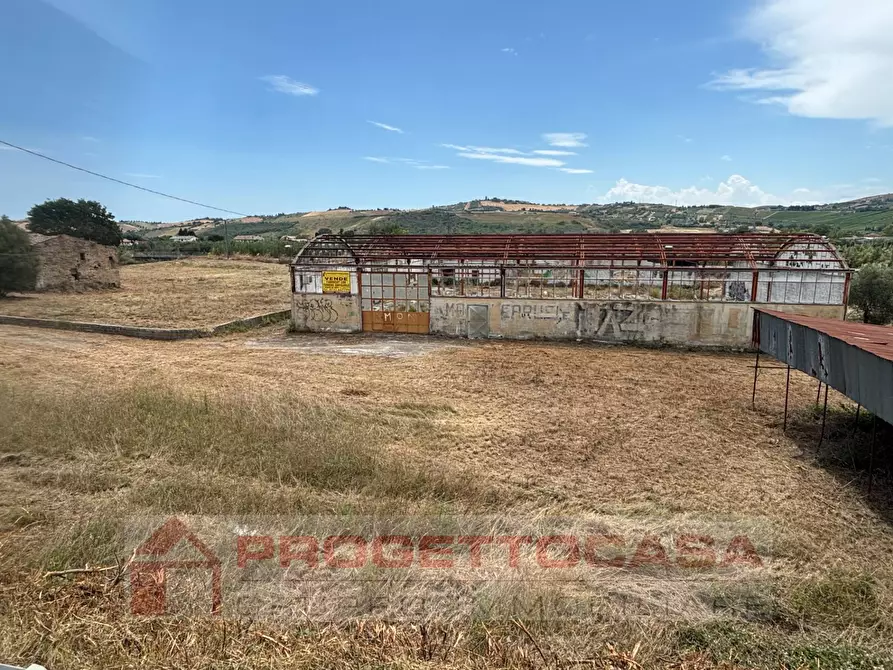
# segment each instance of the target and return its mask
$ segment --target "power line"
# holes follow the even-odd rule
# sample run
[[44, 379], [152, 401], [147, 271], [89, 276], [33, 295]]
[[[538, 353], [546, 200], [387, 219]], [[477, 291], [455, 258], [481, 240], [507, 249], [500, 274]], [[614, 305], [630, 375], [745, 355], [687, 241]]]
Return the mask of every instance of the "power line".
[[242, 216], [248, 216], [247, 214], [213, 206], [147, 188], [105, 175], [55, 159], [35, 151], [24, 148], [0, 139], [0, 143], [9, 147], [91, 175], [140, 190], [171, 199], [195, 205], [209, 209]]

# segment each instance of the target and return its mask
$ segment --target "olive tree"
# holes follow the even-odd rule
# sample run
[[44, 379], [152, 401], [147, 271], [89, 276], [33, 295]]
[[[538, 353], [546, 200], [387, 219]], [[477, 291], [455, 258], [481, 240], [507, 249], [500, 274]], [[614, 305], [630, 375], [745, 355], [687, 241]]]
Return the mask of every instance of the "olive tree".
[[893, 268], [874, 264], [863, 266], [857, 273], [851, 283], [849, 303], [861, 309], [864, 323], [877, 324], [886, 324], [893, 320]]

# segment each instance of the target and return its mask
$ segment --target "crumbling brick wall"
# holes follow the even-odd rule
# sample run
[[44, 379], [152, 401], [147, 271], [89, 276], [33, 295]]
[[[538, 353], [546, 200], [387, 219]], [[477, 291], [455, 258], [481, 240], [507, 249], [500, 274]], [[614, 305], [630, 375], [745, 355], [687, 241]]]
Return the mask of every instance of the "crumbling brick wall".
[[82, 291], [120, 287], [120, 275], [116, 248], [112, 246], [105, 246], [86, 240], [65, 235], [47, 236], [31, 234], [31, 240], [39, 259], [39, 269], [36, 287], [38, 291]]

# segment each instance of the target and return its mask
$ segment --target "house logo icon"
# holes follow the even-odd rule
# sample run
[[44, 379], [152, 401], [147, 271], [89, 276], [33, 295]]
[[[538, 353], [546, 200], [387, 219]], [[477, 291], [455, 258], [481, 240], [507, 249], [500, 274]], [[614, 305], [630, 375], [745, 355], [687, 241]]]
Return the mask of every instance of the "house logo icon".
[[[131, 597], [131, 612], [136, 615], [162, 615], [166, 613], [166, 597], [167, 575], [172, 570], [209, 570], [211, 574], [211, 614], [215, 616], [220, 614], [222, 597], [221, 592], [221, 564], [219, 558], [178, 518], [173, 517], [169, 519], [135, 550], [135, 556], [130, 571]], [[202, 556], [195, 560], [165, 560], [165, 556], [179, 543], [184, 540]]]

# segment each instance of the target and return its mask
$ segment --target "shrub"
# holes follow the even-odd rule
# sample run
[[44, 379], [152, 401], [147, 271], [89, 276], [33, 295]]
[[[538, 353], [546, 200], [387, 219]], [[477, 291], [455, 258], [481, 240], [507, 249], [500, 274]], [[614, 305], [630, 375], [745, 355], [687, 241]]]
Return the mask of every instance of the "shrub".
[[38, 258], [30, 243], [27, 233], [13, 224], [8, 217], [4, 216], [0, 218], [0, 297], [11, 291], [22, 291], [33, 290], [36, 281], [38, 268]]

